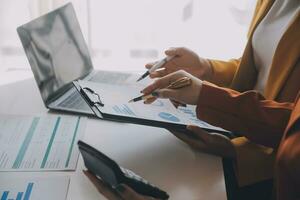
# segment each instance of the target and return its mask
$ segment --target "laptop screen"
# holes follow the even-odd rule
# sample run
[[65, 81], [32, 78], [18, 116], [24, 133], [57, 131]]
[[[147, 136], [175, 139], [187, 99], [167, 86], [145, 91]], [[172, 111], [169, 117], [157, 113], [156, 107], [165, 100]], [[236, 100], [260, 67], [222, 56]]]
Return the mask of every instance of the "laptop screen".
[[71, 3], [66, 5], [19, 27], [17, 30], [22, 43], [36, 81], [38, 85], [43, 101], [47, 104], [51, 99], [56, 97], [59, 93], [72, 87], [71, 82], [76, 79], [84, 77], [92, 71], [92, 64], [86, 43], [85, 42], [78, 22], [75, 13], [74, 9]]

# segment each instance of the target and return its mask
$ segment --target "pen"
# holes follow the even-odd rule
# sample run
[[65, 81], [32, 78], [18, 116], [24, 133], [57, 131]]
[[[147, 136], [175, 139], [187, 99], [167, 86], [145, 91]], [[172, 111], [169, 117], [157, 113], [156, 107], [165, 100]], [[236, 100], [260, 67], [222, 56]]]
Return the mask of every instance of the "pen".
[[157, 63], [155, 64], [147, 71], [137, 80], [137, 82], [143, 79], [149, 75], [151, 73], [160, 68], [169, 61], [175, 57], [176, 56], [168, 56], [166, 57]]
[[[190, 78], [186, 77], [182, 77], [175, 81], [170, 84], [167, 88], [168, 89], [178, 89], [191, 85], [192, 81]], [[148, 100], [146, 99], [153, 98], [154, 96], [152, 92], [151, 94], [145, 95], [140, 96], [130, 100], [129, 103], [134, 102], [140, 101], [141, 100]]]

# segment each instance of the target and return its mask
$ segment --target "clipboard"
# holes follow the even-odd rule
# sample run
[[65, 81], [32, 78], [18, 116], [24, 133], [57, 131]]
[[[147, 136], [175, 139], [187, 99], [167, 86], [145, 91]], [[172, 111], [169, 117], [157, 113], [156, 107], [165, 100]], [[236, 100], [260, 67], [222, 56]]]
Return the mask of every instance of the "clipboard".
[[[94, 88], [90, 86], [88, 87], [81, 83], [88, 82], [88, 81], [75, 80], [77, 81], [73, 81], [73, 85], [94, 113], [96, 117], [100, 119], [113, 121], [129, 123], [149, 126], [163, 128], [167, 129], [171, 131], [182, 132], [191, 132], [187, 128], [188, 123], [179, 123], [174, 120], [169, 122], [164, 120], [153, 119], [149, 119], [141, 118], [137, 116], [129, 116], [112, 113], [104, 111], [106, 104], [100, 94], [96, 92]], [[224, 135], [229, 138], [233, 138], [235, 137], [233, 133], [229, 131], [222, 129], [218, 127], [211, 126], [207, 127], [203, 126], [199, 126], [209, 132], [216, 132]], [[96, 82], [92, 84], [97, 84]]]

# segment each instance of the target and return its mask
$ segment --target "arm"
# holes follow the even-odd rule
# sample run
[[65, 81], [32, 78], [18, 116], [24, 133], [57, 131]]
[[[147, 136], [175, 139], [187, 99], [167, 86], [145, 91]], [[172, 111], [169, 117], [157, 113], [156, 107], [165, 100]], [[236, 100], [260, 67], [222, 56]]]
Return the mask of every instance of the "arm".
[[252, 141], [259, 144], [270, 147], [277, 147], [281, 139], [283, 133], [288, 121], [293, 105], [292, 103], [280, 103], [266, 99], [256, 91], [249, 91], [242, 93], [229, 89], [220, 87], [207, 82], [203, 82], [199, 97], [197, 109], [197, 114], [199, 118], [212, 124], [240, 134]]
[[286, 200], [286, 199], [290, 200], [299, 199], [300, 195], [299, 189], [300, 185], [300, 124], [300, 93], [298, 93], [297, 102], [296, 100], [295, 106], [291, 115], [289, 123], [286, 129], [285, 135], [283, 137], [280, 146], [278, 150], [276, 162], [275, 174], [277, 190], [277, 200]]
[[[300, 185], [300, 147], [299, 149], [300, 141], [300, 126], [298, 125], [297, 129], [292, 132], [291, 135], [284, 139], [281, 144], [280, 148], [277, 155], [276, 172], [277, 200], [294, 200], [299, 199], [300, 195], [299, 189]], [[299, 119], [297, 123], [300, 123]]]
[[240, 61], [240, 59], [232, 59], [228, 61], [212, 60], [208, 60], [209, 64], [210, 62], [211, 70], [211, 77], [207, 80], [213, 83], [224, 87], [228, 87], [230, 86], [236, 71], [237, 71]]
[[285, 128], [293, 106], [291, 103], [280, 103], [273, 101], [266, 100], [258, 93], [254, 91], [249, 91], [244, 93], [240, 93], [236, 91], [225, 88], [219, 87], [207, 82], [203, 82], [199, 96], [199, 100], [197, 108], [197, 113], [198, 117], [210, 123], [241, 134], [246, 137], [239, 137], [231, 140], [236, 155], [235, 162], [235, 172], [238, 180], [239, 186], [244, 186], [264, 180], [269, 179], [273, 177], [273, 170], [270, 170], [274, 165], [276, 153], [271, 147], [277, 147]]
[[[202, 80], [207, 80], [216, 84], [224, 86], [229, 86], [233, 79], [234, 75], [238, 68], [241, 59], [234, 59], [227, 61], [211, 60], [200, 57], [196, 53], [189, 49], [182, 47], [175, 48], [171, 48], [165, 51], [166, 56], [176, 56], [164, 65], [163, 68], [151, 73], [150, 76], [152, 78], [160, 78], [180, 70], [183, 70], [198, 78]], [[146, 64], [146, 68], [150, 69], [156, 62]]]

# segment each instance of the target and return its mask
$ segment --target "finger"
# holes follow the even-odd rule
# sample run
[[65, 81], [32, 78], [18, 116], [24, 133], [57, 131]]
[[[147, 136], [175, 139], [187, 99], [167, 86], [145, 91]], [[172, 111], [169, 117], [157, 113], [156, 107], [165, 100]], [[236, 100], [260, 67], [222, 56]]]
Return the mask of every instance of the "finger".
[[103, 185], [95, 175], [90, 172], [86, 170], [83, 170], [83, 172], [88, 178], [97, 188]]
[[189, 145], [195, 148], [198, 148], [203, 149], [205, 147], [205, 143], [202, 142], [202, 141], [195, 139], [197, 138], [191, 137], [192, 136], [185, 134], [187, 133], [173, 132], [174, 131], [170, 132], [175, 135], [178, 138]]
[[172, 82], [169, 77], [165, 76], [167, 77], [165, 77], [158, 79], [148, 86], [142, 90], [142, 93], [146, 94], [150, 94], [151, 93], [157, 89], [166, 87]]
[[166, 63], [163, 67], [163, 68], [167, 70], [168, 73], [174, 72], [179, 70], [183, 68], [183, 67], [179, 65], [175, 62], [177, 62], [177, 59], [179, 59], [178, 57], [174, 57], [174, 58]]
[[[235, 154], [230, 152], [231, 153], [227, 153], [226, 150], [222, 150], [221, 148], [221, 154], [218, 150], [220, 149], [215, 149], [215, 146], [211, 146], [211, 145], [204, 142], [200, 139], [195, 137], [191, 138], [190, 136], [186, 136], [182, 133], [174, 132], [172, 132], [176, 137], [186, 143], [193, 148], [197, 150], [199, 150], [203, 152], [219, 156], [225, 156], [223, 155], [230, 157], [234, 157]], [[233, 150], [232, 150], [233, 152], [235, 151]]]
[[165, 98], [174, 100], [178, 100], [179, 94], [178, 90], [179, 91], [180, 90], [168, 89], [161, 89], [153, 93], [154, 94], [156, 95], [157, 93], [157, 97], [161, 98]]
[[111, 200], [118, 200], [119, 198], [118, 196], [112, 188], [111, 188], [102, 181], [95, 176], [95, 175], [88, 171], [84, 171], [83, 169], [83, 172], [93, 184], [99, 192], [107, 198]]
[[212, 138], [212, 134], [208, 132], [197, 126], [192, 125], [188, 125], [187, 128], [188, 130], [192, 131], [195, 135], [206, 143], [209, 143], [210, 142]]
[[148, 70], [149, 69], [159, 61], [154, 61], [156, 62], [147, 63], [145, 66]]
[[192, 125], [188, 125], [190, 126], [187, 126], [187, 129], [193, 132], [206, 143], [209, 144], [216, 144], [221, 143], [221, 144], [225, 142], [230, 142], [230, 139], [227, 137], [221, 134], [217, 133], [211, 133], [204, 130], [197, 126]]
[[186, 75], [186, 72], [185, 72], [181, 70], [180, 71], [174, 72], [163, 77], [158, 79], [148, 86], [142, 90], [142, 93], [147, 94], [149, 94], [153, 92], [154, 90], [168, 87], [171, 83], [179, 78], [180, 78]]
[[[181, 107], [186, 107], [188, 105], [185, 104], [180, 102], [172, 99], [170, 99], [171, 102], [176, 108], [178, 107], [181, 106]], [[177, 105], [175, 106], [175, 105]], [[177, 107], [176, 107], [177, 106]]]
[[149, 77], [150, 75], [150, 78], [158, 78], [166, 76], [168, 74], [167, 70], [163, 69], [162, 69], [155, 71], [151, 73], [150, 73]]
[[154, 102], [157, 98], [156, 97], [152, 97], [150, 98], [145, 100], [144, 103], [146, 104], [150, 104]]
[[127, 200], [143, 200], [144, 198], [140, 195], [137, 193], [132, 189], [126, 185], [125, 184], [121, 184], [117, 186], [116, 189], [119, 194], [122, 198], [122, 199]]
[[180, 106], [180, 103], [174, 100], [170, 100], [173, 105], [177, 108]]
[[165, 51], [165, 54], [169, 56], [181, 56], [185, 54], [185, 48], [183, 47], [178, 47], [174, 48], [169, 48], [169, 49]]

